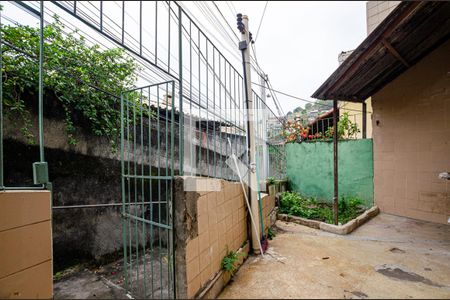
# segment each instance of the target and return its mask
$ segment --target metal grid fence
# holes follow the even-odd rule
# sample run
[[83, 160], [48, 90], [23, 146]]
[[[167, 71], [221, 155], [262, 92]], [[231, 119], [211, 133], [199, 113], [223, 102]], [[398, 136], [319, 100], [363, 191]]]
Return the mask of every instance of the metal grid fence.
[[[122, 129], [122, 198], [124, 222], [124, 266], [127, 276], [127, 290], [143, 297], [173, 297], [174, 272], [171, 211], [172, 198], [171, 181], [175, 174], [193, 175], [238, 180], [238, 176], [226, 164], [226, 159], [236, 152], [247, 163], [247, 119], [243, 76], [178, 3], [167, 1], [134, 1], [130, 2], [86, 1], [12, 1], [3, 3], [0, 21], [0, 41], [2, 80], [0, 84], [0, 189], [48, 188], [47, 184], [35, 184], [30, 179], [25, 183], [12, 181], [4, 176], [11, 170], [5, 171], [5, 159], [13, 163], [16, 157], [4, 157], [3, 141], [7, 138], [23, 140], [6, 120], [3, 88], [10, 78], [5, 61], [6, 55], [21, 56], [36, 67], [37, 74], [31, 73], [36, 97], [28, 99], [27, 107], [36, 117], [30, 123], [37, 125], [36, 154], [34, 162], [44, 163], [44, 127], [52, 112], [47, 110], [48, 89], [45, 82], [48, 75], [56, 73], [72, 80], [83, 92], [87, 100], [93, 92], [101, 94], [108, 111], [114, 113], [123, 108], [121, 121], [115, 119], [115, 126]], [[63, 36], [73, 36], [89, 46], [98, 45], [99, 51], [122, 49], [136, 64], [135, 81], [121, 93], [111, 87], [98, 87], [94, 80], [89, 82], [67, 70], [66, 63], [76, 65], [78, 58], [64, 56], [65, 49], [60, 49], [59, 64], [50, 68], [48, 47], [55, 47], [50, 37], [45, 35], [45, 28], [53, 22], [61, 22]], [[253, 92], [255, 107], [255, 131], [260, 181], [273, 174], [281, 179], [284, 175], [283, 164], [277, 161], [285, 156], [277, 137], [281, 134], [281, 122], [259, 95]], [[30, 53], [12, 40], [6, 39], [5, 26], [16, 27], [31, 26], [37, 36], [23, 36], [22, 39], [35, 39], [38, 50]], [[158, 279], [154, 270], [148, 273], [148, 262], [153, 262], [161, 274]], [[127, 101], [131, 94], [137, 101]]]

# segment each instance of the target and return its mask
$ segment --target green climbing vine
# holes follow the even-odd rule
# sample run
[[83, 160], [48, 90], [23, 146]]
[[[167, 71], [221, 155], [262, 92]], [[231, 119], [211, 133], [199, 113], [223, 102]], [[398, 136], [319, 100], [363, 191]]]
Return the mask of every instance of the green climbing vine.
[[[137, 79], [135, 74], [139, 67], [132, 58], [121, 48], [101, 49], [99, 45], [88, 45], [85, 38], [76, 30], [71, 32], [66, 26], [55, 15], [53, 22], [44, 27], [44, 89], [45, 98], [55, 98], [62, 108], [66, 132], [69, 144], [76, 144], [75, 134], [77, 121], [82, 118], [94, 135], [107, 137], [114, 146], [120, 133], [120, 102], [119, 97], [121, 92], [132, 88]], [[38, 93], [39, 55], [39, 28], [22, 25], [3, 25], [1, 29], [2, 38], [5, 43], [2, 45], [3, 61], [2, 69], [3, 79], [3, 98], [4, 112], [15, 125], [20, 124], [20, 130], [28, 142], [32, 144], [34, 140], [29, 102], [37, 100]], [[138, 104], [140, 97], [137, 93], [128, 93], [128, 101], [133, 101], [139, 109], [143, 109]], [[150, 116], [147, 110], [143, 110], [146, 116]]]

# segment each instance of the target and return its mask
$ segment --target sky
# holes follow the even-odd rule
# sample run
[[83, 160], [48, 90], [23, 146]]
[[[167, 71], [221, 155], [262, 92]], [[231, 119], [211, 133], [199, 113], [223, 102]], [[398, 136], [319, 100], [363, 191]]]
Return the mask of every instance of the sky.
[[[327, 79], [338, 66], [338, 54], [342, 51], [355, 49], [366, 37], [366, 1], [334, 1], [330, 2], [314, 1], [269, 1], [261, 27], [255, 43], [257, 58], [260, 66], [268, 76], [274, 88], [303, 98], [310, 99], [310, 95]], [[255, 38], [266, 1], [232, 1], [237, 11], [249, 16], [249, 27]], [[305, 102], [278, 95], [281, 104], [285, 113], [299, 106], [305, 106]], [[225, 16], [230, 19], [229, 23], [237, 33], [235, 16], [231, 15], [233, 8], [224, 1], [215, 1]]]

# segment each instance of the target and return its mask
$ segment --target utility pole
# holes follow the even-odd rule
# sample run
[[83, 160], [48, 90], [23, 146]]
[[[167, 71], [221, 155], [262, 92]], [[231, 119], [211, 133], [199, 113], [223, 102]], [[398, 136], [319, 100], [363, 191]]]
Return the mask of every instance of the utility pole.
[[[247, 134], [248, 158], [250, 167], [248, 185], [250, 190], [248, 194], [250, 197], [250, 205], [253, 216], [259, 216], [258, 196], [257, 191], [251, 188], [257, 184], [255, 160], [256, 162], [254, 127], [254, 111], [253, 98], [251, 84], [251, 75], [250, 52], [249, 45], [251, 41], [248, 23], [248, 17], [241, 14], [237, 14], [238, 28], [241, 33], [241, 40], [239, 43], [239, 49], [242, 53], [242, 59], [243, 63], [245, 96], [247, 112]], [[255, 225], [252, 229], [252, 248], [255, 253], [259, 254], [260, 236], [259, 230], [260, 226], [260, 218], [256, 217], [254, 219]]]

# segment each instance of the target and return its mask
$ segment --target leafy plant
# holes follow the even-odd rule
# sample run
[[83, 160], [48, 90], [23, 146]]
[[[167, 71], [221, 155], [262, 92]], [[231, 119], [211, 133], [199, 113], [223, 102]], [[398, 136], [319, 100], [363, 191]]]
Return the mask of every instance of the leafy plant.
[[267, 236], [269, 240], [272, 240], [276, 235], [272, 229], [272, 228], [269, 227], [268, 230]]
[[[331, 206], [325, 203], [319, 203], [316, 199], [308, 197], [303, 197], [295, 192], [285, 192], [281, 194], [280, 207], [280, 211], [283, 213], [296, 216], [323, 221], [327, 223], [333, 223], [333, 211]], [[338, 202], [338, 212], [339, 222], [345, 223], [359, 215], [364, 209], [362, 200], [356, 197], [350, 197], [346, 198], [341, 198]]]
[[[354, 123], [350, 120], [348, 111], [346, 112], [341, 115], [339, 120], [337, 124], [337, 127], [338, 139], [347, 139], [356, 138], [356, 134], [360, 132], [360, 131], [356, 123]], [[328, 139], [333, 138], [334, 129], [333, 127], [329, 127], [326, 132], [325, 131], [324, 137]]]
[[235, 251], [227, 251], [227, 252], [226, 256], [222, 259], [221, 266], [222, 269], [232, 274], [237, 270], [236, 263], [238, 260], [238, 253]]
[[271, 185], [275, 184], [275, 180], [276, 181], [274, 177], [269, 177], [266, 179], [266, 183], [269, 185]]
[[[135, 74], [138, 68], [134, 60], [126, 54], [123, 48], [115, 48], [102, 50], [99, 45], [88, 45], [85, 39], [77, 30], [67, 33], [67, 29], [55, 14], [53, 23], [47, 24], [44, 28], [44, 99], [56, 99], [62, 109], [65, 122], [65, 128], [69, 144], [77, 144], [74, 137], [76, 121], [81, 121], [89, 126], [93, 134], [107, 137], [114, 146], [120, 132], [120, 107], [118, 97], [121, 92], [132, 88], [137, 78]], [[34, 137], [31, 130], [32, 125], [29, 108], [32, 103], [36, 103], [39, 89], [38, 81], [39, 67], [39, 28], [22, 25], [3, 25], [1, 29], [2, 38], [5, 43], [2, 45], [3, 59], [3, 102], [5, 113], [14, 124], [18, 125], [16, 120], [21, 121], [21, 131], [29, 143], [33, 143]], [[128, 101], [137, 104], [140, 99], [138, 93], [129, 94]]]

